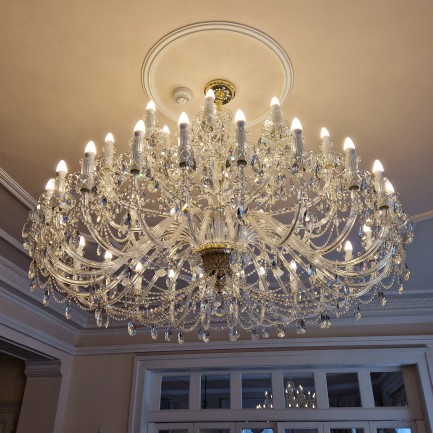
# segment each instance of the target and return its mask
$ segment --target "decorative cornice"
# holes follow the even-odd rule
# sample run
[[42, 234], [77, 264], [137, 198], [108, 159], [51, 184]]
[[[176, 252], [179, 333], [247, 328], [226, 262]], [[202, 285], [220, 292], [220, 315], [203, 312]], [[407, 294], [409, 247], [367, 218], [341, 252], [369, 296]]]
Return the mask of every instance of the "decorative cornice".
[[39, 360], [30, 360], [26, 362], [25, 375], [28, 377], [61, 377], [61, 362], [58, 360], [41, 361]]
[[[26, 272], [5, 258], [0, 255], [0, 283], [3, 282], [15, 289], [21, 296], [17, 297], [24, 306], [28, 305], [32, 312], [36, 312], [44, 317], [48, 316], [45, 309], [39, 308], [35, 308], [35, 304], [24, 301], [26, 297], [40, 303], [41, 297], [29, 290], [29, 281]], [[78, 309], [74, 311], [70, 321], [79, 327], [86, 328], [89, 316], [84, 312]], [[64, 311], [64, 306], [55, 302], [53, 302], [47, 307], [63, 317]], [[57, 326], [64, 326], [68, 329], [76, 329], [62, 317], [57, 319]]]
[[433, 209], [419, 214], [414, 215], [410, 217], [412, 221], [417, 222], [423, 221], [428, 219], [433, 218]]
[[25, 206], [29, 209], [33, 209], [37, 206], [37, 201], [23, 188], [10, 176], [0, 167], [0, 184], [16, 198]]
[[0, 229], [0, 237], [18, 250], [26, 255], [28, 255], [28, 253], [24, 248], [22, 244], [9, 234], [1, 228]]

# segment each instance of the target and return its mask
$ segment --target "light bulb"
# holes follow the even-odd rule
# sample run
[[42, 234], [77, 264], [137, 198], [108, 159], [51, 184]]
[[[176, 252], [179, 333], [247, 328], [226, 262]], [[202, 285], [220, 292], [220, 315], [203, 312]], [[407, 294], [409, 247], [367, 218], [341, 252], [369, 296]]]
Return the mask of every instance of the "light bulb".
[[351, 252], [353, 251], [353, 247], [350, 241], [348, 240], [347, 240], [344, 245], [344, 248], [345, 252]]
[[61, 173], [66, 174], [67, 172], [67, 166], [64, 160], [61, 160], [58, 164], [56, 170], [56, 171], [59, 175]]
[[351, 138], [350, 137], [346, 137], [345, 141], [344, 139], [344, 143], [343, 150], [345, 151], [349, 149], [355, 149], [355, 146]]
[[211, 89], [209, 89], [206, 93], [206, 94], [205, 98], [208, 99], [212, 99], [214, 102], [215, 98], [215, 94], [213, 90]]
[[321, 129], [320, 138], [322, 139], [326, 137], [330, 137], [330, 135], [328, 131], [325, 127], [322, 127]]
[[239, 122], [245, 123], [246, 119], [244, 114], [242, 110], [238, 109], [236, 112], [235, 117], [235, 123], [241, 123]]
[[383, 166], [379, 160], [375, 160], [373, 166], [373, 170], [372, 170], [374, 174], [381, 173], [385, 172]]
[[47, 183], [45, 189], [46, 191], [51, 192], [55, 190], [55, 181], [52, 177]]
[[392, 184], [387, 178], [385, 182], [385, 187], [384, 187], [386, 194], [393, 194], [395, 192]]
[[168, 134], [169, 136], [170, 132], [169, 127], [166, 125], [164, 125], [162, 129], [163, 133]]
[[139, 132], [145, 133], [145, 126], [144, 121], [140, 119], [136, 124], [134, 129], [134, 133]]
[[298, 271], [297, 270], [297, 265], [295, 261], [293, 260], [292, 260], [289, 265], [290, 269], [294, 272]]
[[156, 111], [156, 107], [154, 101], [150, 100], [147, 105], [146, 107], [146, 111], [150, 110], [152, 111]]
[[138, 262], [135, 267], [135, 272], [139, 273], [140, 272], [143, 270], [143, 266], [141, 262]]
[[292, 121], [290, 130], [293, 131], [302, 131], [302, 126], [300, 121], [296, 116]]
[[112, 134], [113, 133], [108, 133], [105, 138], [105, 143], [114, 143], [114, 138]]
[[181, 125], [188, 125], [190, 124], [189, 119], [186, 113], [184, 112], [182, 112], [179, 117], [178, 123], [179, 127]]
[[104, 257], [105, 261], [109, 262], [110, 261], [112, 260], [112, 256], [113, 257], [111, 252], [107, 250], [105, 253]]
[[270, 107], [271, 105], [271, 107], [276, 106], [280, 106], [280, 103], [277, 97], [274, 96], [271, 101]]
[[364, 224], [362, 228], [362, 229], [365, 234], [370, 233], [371, 233], [371, 228], [368, 226]]
[[96, 155], [96, 147], [94, 142], [93, 141], [89, 141], [86, 146], [85, 151], [85, 155], [87, 156], [94, 155], [92, 156]]
[[80, 236], [79, 241], [79, 247], [84, 248], [86, 244], [84, 236]]

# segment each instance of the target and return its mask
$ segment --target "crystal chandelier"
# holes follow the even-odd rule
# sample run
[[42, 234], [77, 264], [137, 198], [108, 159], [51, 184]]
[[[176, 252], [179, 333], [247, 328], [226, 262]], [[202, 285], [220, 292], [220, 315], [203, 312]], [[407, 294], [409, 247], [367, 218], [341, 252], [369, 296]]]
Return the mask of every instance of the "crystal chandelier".
[[248, 141], [245, 118], [239, 109], [233, 122], [231, 113], [221, 106], [234, 96], [234, 88], [229, 82], [214, 80], [207, 86], [203, 108], [190, 123], [185, 113], [180, 116], [176, 145], [172, 142], [168, 127], [159, 127], [152, 100], [147, 106], [144, 119], [136, 124], [128, 153], [116, 155], [113, 135], [108, 133], [99, 156], [92, 141], [87, 145], [80, 171], [68, 175], [64, 161], [58, 164], [56, 177], [50, 180], [23, 229], [24, 246], [32, 258], [29, 273], [32, 288], [44, 289], [43, 302], [46, 306], [50, 298], [65, 304], [65, 317], [70, 318], [73, 305], [94, 313], [98, 326], [107, 326], [111, 320], [127, 321], [129, 334], [134, 335], [139, 324], [149, 327], [153, 339], [161, 329], [169, 342], [175, 333], [179, 343], [184, 343], [184, 333], [196, 330], [200, 339], [207, 342], [212, 330], [227, 330], [231, 341], [238, 339], [241, 330], [249, 331], [253, 340], [274, 332], [282, 339], [289, 324], [294, 322], [297, 333], [304, 334], [307, 326], [318, 323], [322, 329], [331, 326], [331, 318], [353, 310], [355, 320], [361, 317], [362, 305], [376, 300], [383, 306], [386, 302], [384, 291], [395, 285], [401, 291], [410, 274], [405, 263], [405, 245], [413, 239], [412, 227], [379, 161], [374, 162], [373, 173], [359, 169], [359, 160], [352, 140], [346, 137], [343, 155], [335, 151], [328, 131], [322, 127], [321, 151], [317, 154], [305, 149], [301, 123], [296, 117], [290, 124], [283, 120], [278, 100], [274, 98], [257, 142]]

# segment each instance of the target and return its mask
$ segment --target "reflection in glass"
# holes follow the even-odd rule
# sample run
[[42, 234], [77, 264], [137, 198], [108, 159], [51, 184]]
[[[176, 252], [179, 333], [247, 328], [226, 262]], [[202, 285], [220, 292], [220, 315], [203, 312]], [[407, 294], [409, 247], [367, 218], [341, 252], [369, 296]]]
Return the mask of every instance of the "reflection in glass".
[[330, 429], [330, 433], [364, 433], [364, 429], [362, 428], [341, 428], [337, 429]]
[[222, 408], [226, 409], [230, 408], [230, 375], [201, 375], [201, 409], [218, 409]]
[[161, 395], [160, 408], [161, 410], [172, 409], [189, 409], [189, 376], [163, 376], [161, 382]]
[[357, 373], [326, 373], [328, 393], [329, 403], [329, 407], [361, 407], [361, 402], [359, 388], [358, 377]]
[[318, 429], [316, 428], [296, 428], [292, 429], [285, 429], [285, 433], [318, 433]]
[[243, 428], [242, 431], [242, 433], [274, 433], [273, 429], [271, 428]]
[[242, 376], [242, 408], [272, 408], [272, 387], [271, 374], [246, 374]]
[[398, 371], [394, 372], [372, 372], [371, 376], [375, 405], [377, 407], [393, 406], [394, 407], [403, 407], [408, 406], [402, 372]]
[[285, 390], [284, 388], [285, 406], [287, 408], [299, 407], [306, 408], [316, 408], [316, 398], [314, 382], [314, 375], [312, 374], [285, 374], [284, 377]]
[[411, 433], [411, 429], [407, 427], [408, 428], [379, 428], [377, 429], [377, 433]]

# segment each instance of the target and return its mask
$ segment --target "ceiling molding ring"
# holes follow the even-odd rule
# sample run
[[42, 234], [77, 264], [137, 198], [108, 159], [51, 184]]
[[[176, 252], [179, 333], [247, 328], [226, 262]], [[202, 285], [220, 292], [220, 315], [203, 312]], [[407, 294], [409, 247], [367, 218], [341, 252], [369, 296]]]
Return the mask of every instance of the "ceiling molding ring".
[[[279, 43], [265, 33], [253, 28], [239, 23], [220, 21], [211, 21], [192, 24], [178, 29], [168, 34], [158, 41], [151, 49], [146, 56], [142, 66], [141, 77], [142, 87], [147, 98], [151, 99], [158, 105], [158, 109], [168, 117], [176, 121], [177, 119], [172, 110], [162, 104], [159, 99], [157, 86], [155, 84], [155, 66], [164, 53], [176, 43], [185, 38], [205, 32], [224, 32], [235, 36], [238, 35], [249, 38], [263, 48], [267, 49], [269, 53], [276, 59], [279, 66], [282, 77], [282, 87], [278, 95], [270, 95], [279, 97], [281, 105], [285, 102], [292, 90], [294, 77], [292, 65], [287, 54]], [[253, 117], [248, 121], [249, 125], [253, 125], [261, 121], [266, 117], [267, 113], [260, 113], [260, 115]], [[222, 77], [229, 80], [232, 77]]]

